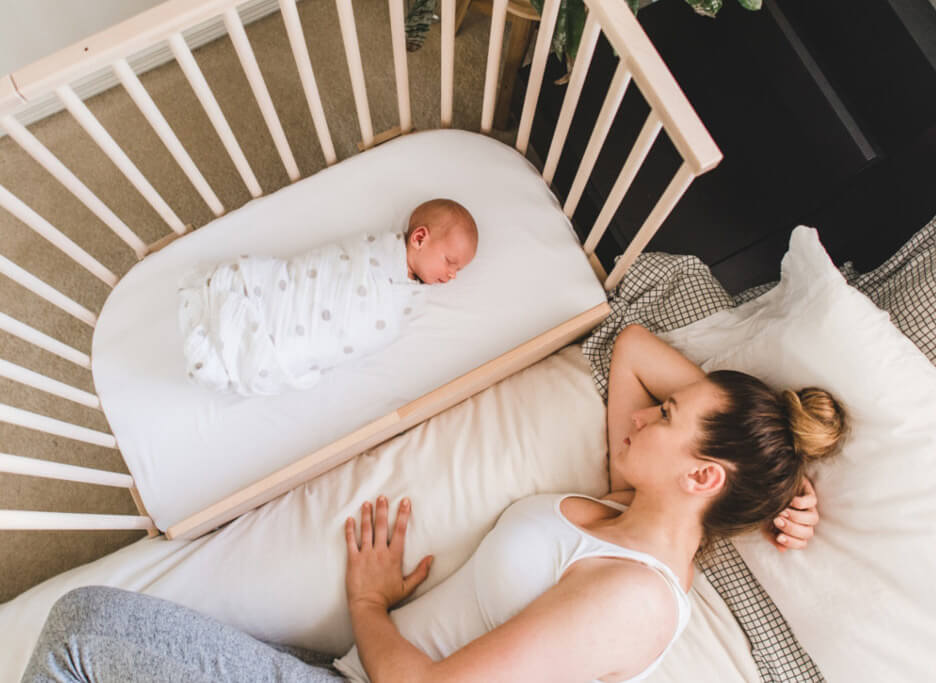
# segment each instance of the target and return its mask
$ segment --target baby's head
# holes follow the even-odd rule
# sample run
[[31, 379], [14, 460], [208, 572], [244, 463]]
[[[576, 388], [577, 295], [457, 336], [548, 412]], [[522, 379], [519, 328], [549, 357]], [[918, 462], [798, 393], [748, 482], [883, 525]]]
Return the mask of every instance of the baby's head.
[[414, 277], [427, 284], [445, 283], [456, 277], [457, 272], [466, 266], [475, 256], [478, 242], [477, 226], [470, 212], [457, 202], [447, 199], [433, 199], [418, 206], [411, 214], [406, 235], [407, 264], [410, 277]]

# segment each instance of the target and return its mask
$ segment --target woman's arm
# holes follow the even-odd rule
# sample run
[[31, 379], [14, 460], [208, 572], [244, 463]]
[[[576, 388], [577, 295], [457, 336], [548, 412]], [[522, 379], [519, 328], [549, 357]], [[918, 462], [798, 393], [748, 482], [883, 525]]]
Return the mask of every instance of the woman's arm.
[[[608, 403], [608, 442], [609, 456], [617, 455], [632, 428], [631, 417], [638, 410], [660, 403], [677, 390], [703, 378], [704, 374], [701, 369], [672, 347], [639, 325], [628, 325], [619, 335], [613, 346], [609, 378]], [[619, 491], [631, 488], [627, 482], [622, 480], [611, 470], [611, 491]]]
[[387, 500], [381, 497], [376, 506], [375, 524], [371, 525], [369, 504], [362, 509], [361, 544], [356, 541], [353, 519], [347, 524], [348, 558], [348, 595], [356, 644], [364, 667], [373, 683], [500, 682], [530, 681], [565, 683], [571, 680], [588, 680], [613, 675], [615, 680], [629, 678], [646, 668], [663, 649], [676, 628], [677, 616], [671, 590], [655, 571], [638, 564], [612, 559], [593, 560], [573, 567], [558, 583], [503, 625], [478, 638], [440, 662], [435, 662], [402, 637], [388, 615], [389, 606], [412, 592], [428, 573], [427, 557], [408, 578], [402, 575], [403, 538], [410, 509], [401, 504], [392, 538], [388, 539]]

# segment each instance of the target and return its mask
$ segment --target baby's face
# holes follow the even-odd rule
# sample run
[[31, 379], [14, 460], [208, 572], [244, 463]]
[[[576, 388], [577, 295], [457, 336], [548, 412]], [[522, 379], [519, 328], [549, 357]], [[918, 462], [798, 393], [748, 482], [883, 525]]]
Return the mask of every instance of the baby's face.
[[470, 263], [476, 252], [477, 244], [472, 231], [466, 225], [454, 224], [446, 230], [431, 226], [421, 226], [413, 230], [407, 243], [407, 261], [410, 271], [425, 284], [442, 284], [454, 279], [459, 271]]

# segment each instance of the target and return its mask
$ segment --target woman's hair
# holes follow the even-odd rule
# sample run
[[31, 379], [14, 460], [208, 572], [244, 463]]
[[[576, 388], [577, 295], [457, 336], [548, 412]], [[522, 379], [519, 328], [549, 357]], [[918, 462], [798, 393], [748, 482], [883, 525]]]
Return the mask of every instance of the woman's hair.
[[741, 372], [723, 370], [710, 373], [707, 378], [722, 393], [724, 409], [703, 418], [698, 450], [701, 457], [719, 461], [725, 466], [726, 482], [723, 490], [705, 512], [702, 522], [707, 539], [735, 534], [753, 528], [779, 515], [798, 493], [808, 462], [835, 455], [847, 429], [845, 410], [826, 390], [808, 387], [796, 392], [786, 390], [778, 394], [760, 380]]

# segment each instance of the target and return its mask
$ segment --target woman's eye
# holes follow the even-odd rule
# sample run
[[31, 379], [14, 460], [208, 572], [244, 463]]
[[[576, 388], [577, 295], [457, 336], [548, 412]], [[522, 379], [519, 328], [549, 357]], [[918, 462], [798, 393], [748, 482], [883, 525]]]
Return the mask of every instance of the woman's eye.
[[669, 419], [669, 413], [661, 403], [660, 407], [661, 415], [662, 419], [667, 420]]

